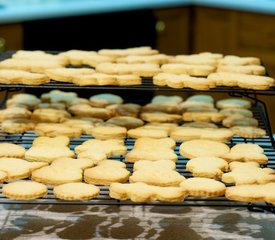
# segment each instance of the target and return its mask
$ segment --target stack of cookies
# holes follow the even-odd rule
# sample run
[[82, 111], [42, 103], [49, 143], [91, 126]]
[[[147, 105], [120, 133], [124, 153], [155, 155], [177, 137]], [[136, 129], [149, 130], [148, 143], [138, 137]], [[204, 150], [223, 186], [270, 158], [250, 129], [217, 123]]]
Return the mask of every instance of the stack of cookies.
[[[20, 200], [37, 198], [46, 196], [48, 185], [54, 186], [53, 193], [57, 198], [67, 200], [85, 200], [97, 197], [100, 193], [100, 186], [107, 186], [111, 198], [138, 202], [159, 201], [182, 201], [189, 196], [205, 198], [209, 197], [226, 196], [229, 200], [248, 201], [266, 201], [274, 204], [275, 192], [270, 190], [275, 183], [275, 170], [261, 167], [269, 162], [263, 150], [258, 144], [242, 143], [228, 146], [225, 142], [229, 142], [235, 135], [246, 138], [258, 138], [266, 135], [265, 130], [258, 128], [258, 120], [253, 117], [252, 102], [242, 99], [232, 98], [215, 101], [210, 95], [195, 95], [185, 99], [179, 96], [155, 96], [150, 103], [142, 106], [135, 103], [125, 103], [120, 96], [108, 93], [92, 95], [89, 99], [79, 97], [75, 92], [63, 92], [59, 90], [53, 90], [38, 97], [25, 93], [14, 94], [6, 103], [6, 108], [0, 111], [1, 130], [7, 134], [23, 133], [33, 130], [37, 135], [29, 149], [10, 143], [0, 143], [0, 181], [9, 183], [3, 185], [3, 193], [6, 197]], [[90, 136], [76, 146], [70, 145], [70, 139], [80, 138], [84, 135]], [[177, 162], [183, 158], [188, 159], [186, 166], [182, 164], [177, 166]], [[121, 61], [134, 61], [129, 57], [121, 56]], [[132, 145], [125, 145], [125, 138], [131, 139]], [[253, 194], [254, 189], [258, 195], [255, 198]], [[181, 172], [191, 173], [184, 176]]]
[[266, 72], [265, 68], [261, 65], [260, 59], [255, 57], [224, 56], [221, 54], [205, 52], [197, 54], [169, 56], [147, 46], [138, 47], [123, 49], [102, 49], [98, 51], [71, 50], [57, 54], [52, 54], [41, 51], [26, 51], [20, 50], [13, 54], [11, 58], [0, 62], [0, 83], [7, 84], [41, 85], [53, 80], [59, 82], [72, 83], [79, 86], [102, 86], [109, 85], [116, 86], [139, 85], [143, 83], [141, 77], [148, 77], [153, 78], [153, 84], [160, 86], [168, 86], [172, 88], [189, 88], [199, 90], [206, 90], [220, 86], [235, 87], [258, 90], [266, 90], [274, 85], [274, 79], [270, 77], [264, 76]]

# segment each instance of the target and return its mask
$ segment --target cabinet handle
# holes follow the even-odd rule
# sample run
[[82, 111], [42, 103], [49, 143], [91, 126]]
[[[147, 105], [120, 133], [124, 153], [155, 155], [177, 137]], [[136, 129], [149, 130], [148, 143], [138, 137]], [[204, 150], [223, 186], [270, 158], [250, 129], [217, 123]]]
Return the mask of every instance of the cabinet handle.
[[160, 20], [159, 19], [156, 23], [155, 28], [157, 33], [161, 33], [165, 31], [166, 25], [164, 21]]
[[6, 47], [6, 40], [5, 39], [0, 37], [0, 51], [4, 51]]

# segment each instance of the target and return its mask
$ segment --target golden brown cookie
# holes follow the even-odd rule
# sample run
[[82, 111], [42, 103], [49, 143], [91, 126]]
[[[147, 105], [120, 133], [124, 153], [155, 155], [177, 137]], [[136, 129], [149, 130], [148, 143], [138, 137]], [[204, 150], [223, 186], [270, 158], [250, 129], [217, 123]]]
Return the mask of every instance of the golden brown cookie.
[[126, 169], [126, 165], [121, 162], [113, 160], [106, 160], [99, 162], [97, 167], [86, 169], [84, 172], [84, 180], [86, 183], [100, 185], [109, 185], [114, 182], [126, 182], [130, 176], [130, 172]]
[[8, 183], [3, 186], [3, 195], [8, 198], [19, 200], [27, 200], [36, 199], [42, 197], [47, 194], [47, 186], [43, 184], [31, 181], [18, 181], [16, 182]]
[[100, 194], [100, 189], [97, 187], [91, 184], [81, 183], [67, 183], [54, 187], [53, 192], [56, 197], [63, 200], [87, 200], [92, 199], [96, 197]]
[[202, 140], [198, 139], [200, 140], [192, 140], [184, 142], [180, 145], [180, 149], [179, 150], [181, 155], [187, 158], [191, 159], [197, 157], [221, 157], [228, 153], [229, 153], [230, 149], [226, 144], [220, 142], [208, 140]]
[[222, 183], [213, 179], [206, 178], [200, 177], [192, 177], [194, 178], [189, 178], [183, 181], [180, 185], [180, 187], [187, 191], [188, 195], [200, 197], [213, 197], [222, 196], [224, 195], [226, 190], [226, 186]]

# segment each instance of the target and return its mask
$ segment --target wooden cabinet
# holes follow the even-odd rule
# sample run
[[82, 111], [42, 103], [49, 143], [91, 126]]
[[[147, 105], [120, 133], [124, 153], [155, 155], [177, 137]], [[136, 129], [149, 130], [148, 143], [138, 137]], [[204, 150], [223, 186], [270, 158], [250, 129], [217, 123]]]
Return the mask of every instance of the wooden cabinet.
[[190, 29], [191, 31], [190, 24], [190, 10], [188, 6], [183, 8], [174, 8], [154, 10], [154, 14], [156, 18], [157, 45], [157, 49], [164, 53], [173, 55], [180, 54], [186, 54], [190, 53]]
[[268, 70], [270, 75], [274, 77], [275, 75], [275, 16], [271, 15], [266, 15], [254, 13], [208, 8], [202, 7], [196, 7], [195, 11], [194, 40], [195, 40], [193, 52], [207, 51], [220, 52], [226, 54], [235, 54], [241, 56], [255, 56], [260, 57]]
[[5, 42], [5, 46], [4, 48], [8, 50], [15, 50], [22, 49], [23, 43], [23, 34], [22, 25], [18, 23], [19, 24], [10, 24], [0, 25], [0, 38], [2, 38]]

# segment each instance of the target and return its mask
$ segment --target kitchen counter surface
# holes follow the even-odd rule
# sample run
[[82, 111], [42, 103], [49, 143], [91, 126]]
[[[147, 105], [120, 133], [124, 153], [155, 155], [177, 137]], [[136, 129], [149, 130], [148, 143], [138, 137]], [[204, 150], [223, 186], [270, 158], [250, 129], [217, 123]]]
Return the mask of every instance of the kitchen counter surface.
[[206, 240], [227, 239], [243, 239], [247, 240], [252, 239], [275, 239], [275, 215], [267, 212], [263, 213], [259, 212], [251, 212], [244, 208], [185, 207], [143, 206], [91, 206], [69, 205], [64, 206], [52, 205], [10, 205], [6, 204], [0, 206], [1, 213], [0, 218], [1, 229], [0, 232], [0, 238], [4, 240], [15, 239], [35, 240], [54, 239], [138, 239], [182, 240], [185, 239], [191, 240], [208, 239]]
[[90, 14], [96, 14], [112, 12], [146, 9], [154, 9], [168, 7], [184, 6], [195, 5], [213, 7], [223, 8], [248, 11], [270, 14], [275, 14], [275, 0], [224, 0], [223, 1], [217, 0], [130, 0], [72, 0], [0, 0], [0, 24], [35, 20], [61, 17], [78, 16]]

